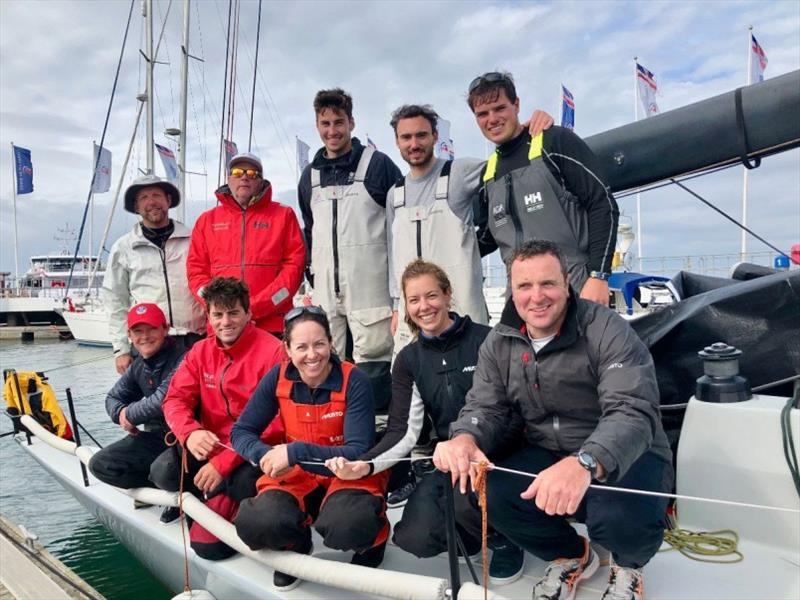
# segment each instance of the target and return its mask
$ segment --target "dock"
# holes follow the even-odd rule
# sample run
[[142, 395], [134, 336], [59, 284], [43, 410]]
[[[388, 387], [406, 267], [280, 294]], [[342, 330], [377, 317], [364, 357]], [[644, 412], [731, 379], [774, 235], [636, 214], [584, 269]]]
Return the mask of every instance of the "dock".
[[37, 537], [29, 532], [23, 527], [19, 527], [0, 515], [0, 600], [40, 600], [44, 598], [55, 600], [104, 600], [103, 596], [47, 551], [38, 541]]
[[0, 340], [10, 340], [33, 341], [39, 339], [71, 339], [72, 335], [67, 325], [30, 325], [28, 326], [0, 326]]

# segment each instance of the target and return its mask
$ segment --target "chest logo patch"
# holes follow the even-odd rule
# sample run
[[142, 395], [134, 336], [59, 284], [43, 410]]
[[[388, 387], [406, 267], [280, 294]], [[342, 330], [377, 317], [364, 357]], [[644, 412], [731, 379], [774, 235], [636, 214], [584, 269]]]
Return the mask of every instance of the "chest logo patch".
[[498, 227], [505, 225], [508, 221], [506, 211], [504, 205], [500, 204], [492, 207], [492, 218], [495, 226]]
[[525, 210], [529, 213], [537, 211], [543, 208], [543, 201], [541, 192], [534, 192], [536, 193], [526, 194], [524, 197]]
[[212, 223], [212, 230], [216, 231], [227, 230], [229, 229], [230, 223], [228, 222], [214, 222], [216, 223]]

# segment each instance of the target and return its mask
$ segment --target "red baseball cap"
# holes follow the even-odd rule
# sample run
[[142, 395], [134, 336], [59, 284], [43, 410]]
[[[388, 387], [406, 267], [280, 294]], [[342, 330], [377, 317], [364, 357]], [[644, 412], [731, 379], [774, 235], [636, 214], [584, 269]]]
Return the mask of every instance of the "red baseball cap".
[[158, 327], [167, 326], [167, 322], [164, 314], [157, 304], [151, 303], [141, 303], [133, 306], [129, 311], [127, 318], [128, 329], [132, 329], [136, 325], [144, 323], [154, 327]]

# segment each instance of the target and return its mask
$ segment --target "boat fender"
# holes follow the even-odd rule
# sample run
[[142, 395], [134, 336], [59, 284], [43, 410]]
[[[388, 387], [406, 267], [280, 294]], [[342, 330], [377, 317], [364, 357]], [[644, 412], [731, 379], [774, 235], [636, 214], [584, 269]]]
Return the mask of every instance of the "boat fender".
[[206, 590], [193, 589], [185, 591], [173, 597], [172, 600], [216, 600], [212, 594]]

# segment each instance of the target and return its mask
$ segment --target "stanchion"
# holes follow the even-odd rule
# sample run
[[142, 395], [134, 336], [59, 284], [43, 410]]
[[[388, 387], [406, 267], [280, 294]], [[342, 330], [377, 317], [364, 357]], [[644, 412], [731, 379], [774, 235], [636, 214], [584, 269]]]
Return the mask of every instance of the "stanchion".
[[443, 478], [445, 493], [444, 504], [448, 557], [450, 572], [451, 599], [457, 600], [460, 587], [460, 572], [458, 563], [455, 521], [453, 488], [451, 480], [451, 475], [440, 471], [439, 475]]
[[[72, 429], [75, 442], [77, 447], [81, 447], [80, 433], [78, 425], [71, 392], [71, 388], [66, 388], [66, 393], [69, 411], [72, 424]], [[85, 487], [89, 487], [89, 482], [86, 467], [80, 459], [79, 459], [84, 485]]]

